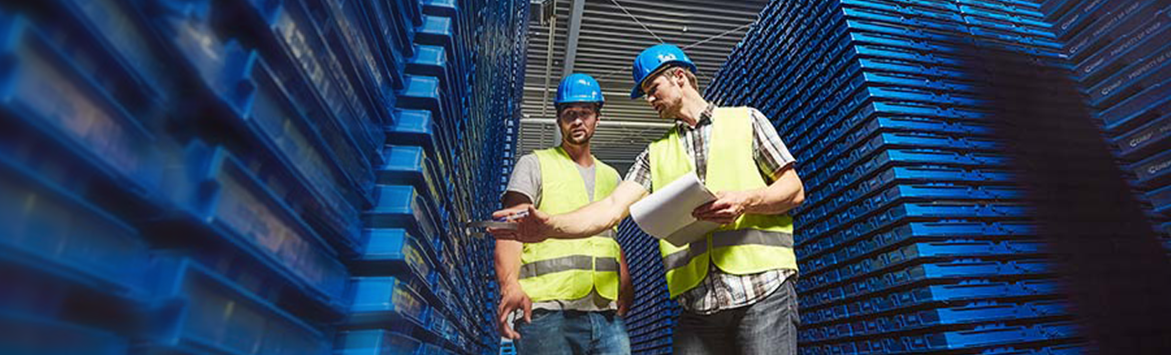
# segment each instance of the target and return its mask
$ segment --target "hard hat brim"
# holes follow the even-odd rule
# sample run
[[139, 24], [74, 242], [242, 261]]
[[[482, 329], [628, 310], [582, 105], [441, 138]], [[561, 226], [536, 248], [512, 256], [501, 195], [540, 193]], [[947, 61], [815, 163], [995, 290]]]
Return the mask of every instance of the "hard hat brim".
[[681, 66], [686, 68], [694, 74], [697, 74], [697, 67], [691, 62], [680, 60], [662, 62], [657, 68], [643, 77], [641, 81], [635, 84], [631, 92], [631, 99], [637, 99], [645, 95], [641, 88], [641, 87], [647, 79], [658, 75], [663, 71], [672, 66]]

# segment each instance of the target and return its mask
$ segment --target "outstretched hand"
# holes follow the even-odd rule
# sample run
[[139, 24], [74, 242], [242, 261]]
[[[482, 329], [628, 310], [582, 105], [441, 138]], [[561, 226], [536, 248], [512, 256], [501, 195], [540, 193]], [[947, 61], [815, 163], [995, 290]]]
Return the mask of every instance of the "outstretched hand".
[[[551, 229], [548, 223], [550, 215], [538, 210], [530, 205], [513, 208], [500, 210], [493, 213], [492, 216], [495, 219], [505, 219], [516, 224], [516, 229], [488, 228], [488, 232], [498, 239], [516, 240], [525, 243], [537, 243], [548, 239], [547, 235]], [[512, 218], [511, 217], [527, 210], [527, 216]]]

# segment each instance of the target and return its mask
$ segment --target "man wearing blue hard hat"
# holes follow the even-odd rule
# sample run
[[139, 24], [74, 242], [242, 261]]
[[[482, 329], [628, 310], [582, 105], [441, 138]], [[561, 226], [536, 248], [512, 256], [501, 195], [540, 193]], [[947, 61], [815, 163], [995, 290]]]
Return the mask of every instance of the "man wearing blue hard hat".
[[[719, 223], [720, 227], [682, 248], [660, 240], [660, 248], [670, 294], [684, 309], [674, 330], [674, 354], [796, 354], [797, 302], [795, 288], [797, 265], [793, 247], [793, 222], [787, 212], [804, 202], [804, 187], [793, 166], [794, 159], [770, 122], [760, 111], [749, 107], [718, 107], [704, 99], [698, 89], [695, 65], [680, 48], [665, 43], [646, 48], [634, 61], [632, 98], [643, 97], [662, 117], [676, 123], [664, 136], [652, 142], [638, 157], [620, 186], [608, 197], [568, 213], [552, 214], [529, 208], [527, 216], [518, 218], [516, 230], [490, 229], [497, 238], [530, 242], [553, 238], [566, 239], [581, 238], [612, 227], [628, 215], [631, 205], [679, 178], [692, 173], [717, 196], [716, 200], [693, 209], [693, 218]], [[519, 208], [497, 211], [494, 216], [507, 216], [522, 212]]]
[[[630, 306], [633, 290], [624, 260], [613, 228], [604, 228], [578, 239], [554, 239], [524, 243], [513, 240], [496, 240], [496, 269], [502, 297], [498, 311], [499, 328], [504, 336], [513, 339], [519, 354], [630, 354], [630, 343], [622, 317]], [[590, 155], [590, 141], [598, 125], [604, 100], [600, 86], [590, 75], [573, 74], [564, 78], [558, 88], [556, 98], [557, 124], [562, 134], [560, 146], [536, 151], [519, 158], [502, 201], [506, 208], [535, 210], [551, 214], [568, 212], [610, 195], [622, 180], [616, 170]], [[523, 316], [511, 328], [508, 319], [515, 310], [523, 310]]]

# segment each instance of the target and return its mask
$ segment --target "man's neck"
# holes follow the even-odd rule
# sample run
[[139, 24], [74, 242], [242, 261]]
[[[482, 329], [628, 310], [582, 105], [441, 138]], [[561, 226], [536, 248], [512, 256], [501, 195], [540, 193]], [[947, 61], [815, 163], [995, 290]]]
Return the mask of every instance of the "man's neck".
[[679, 114], [676, 118], [686, 123], [691, 127], [695, 127], [698, 123], [703, 113], [708, 108], [709, 104], [704, 98], [697, 93], [689, 91], [685, 91], [684, 97], [682, 101], [682, 107], [680, 110]]
[[586, 144], [578, 145], [569, 144], [565, 142], [562, 142], [561, 147], [570, 157], [576, 164], [582, 167], [589, 167], [593, 166], [594, 162], [590, 151], [590, 147], [588, 141]]

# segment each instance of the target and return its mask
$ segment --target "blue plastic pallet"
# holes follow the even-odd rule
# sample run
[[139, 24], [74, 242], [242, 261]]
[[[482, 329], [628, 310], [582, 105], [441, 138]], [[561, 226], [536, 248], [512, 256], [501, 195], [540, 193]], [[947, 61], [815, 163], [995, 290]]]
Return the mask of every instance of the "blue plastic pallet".
[[[391, 86], [395, 90], [401, 89], [403, 84], [403, 71], [405, 60], [404, 56], [409, 55], [411, 50], [410, 48], [403, 49], [404, 43], [408, 44], [412, 41], [414, 26], [395, 26], [396, 22], [400, 17], [390, 13], [387, 7], [392, 5], [387, 3], [377, 2], [362, 4], [368, 26], [368, 30], [372, 32], [370, 44], [371, 50], [380, 53], [381, 61]], [[381, 37], [387, 40], [374, 40]]]
[[838, 179], [821, 188], [822, 192], [808, 197], [803, 205], [794, 211], [800, 213], [818, 208], [824, 205], [839, 205], [845, 201], [852, 201], [860, 197], [880, 190], [892, 184], [899, 183], [939, 183], [961, 185], [1009, 185], [1016, 174], [1010, 171], [990, 169], [978, 170], [953, 167], [924, 165], [925, 166], [897, 166], [885, 168], [865, 180]]
[[338, 260], [336, 252], [297, 216], [284, 201], [280, 200], [237, 160], [221, 147], [208, 152], [201, 152], [199, 145], [191, 145], [192, 174], [186, 182], [190, 186], [204, 186], [196, 191], [178, 191], [174, 201], [184, 208], [190, 223], [199, 228], [205, 228], [264, 265], [274, 273], [303, 289], [306, 295], [331, 308], [339, 308], [343, 306], [348, 273]]
[[[355, 91], [364, 94], [364, 108], [370, 115], [367, 119], [374, 120], [376, 124], [385, 124], [391, 117], [390, 109], [394, 106], [395, 97], [390, 82], [382, 76], [386, 70], [376, 52], [371, 49], [370, 43], [377, 41], [361, 17], [362, 13], [361, 4], [353, 4], [343, 1], [320, 1], [311, 9], [319, 14], [328, 12], [333, 21], [321, 18], [318, 22], [327, 40], [332, 46], [343, 68], [347, 69], [347, 76]], [[382, 132], [375, 130], [375, 137], [381, 137]], [[322, 8], [329, 9], [324, 12]]]
[[252, 7], [260, 16], [273, 35], [273, 41], [280, 42], [289, 57], [300, 63], [307, 79], [311, 82], [333, 114], [338, 125], [346, 130], [352, 138], [360, 153], [375, 161], [374, 149], [381, 143], [381, 132], [378, 128], [378, 120], [371, 118], [361, 102], [357, 90], [347, 78], [340, 59], [329, 47], [331, 42], [326, 39], [320, 27], [313, 19], [313, 15], [303, 2], [289, 2], [277, 7], [267, 7], [261, 3], [253, 2]]
[[965, 280], [948, 284], [920, 286], [887, 294], [881, 294], [841, 304], [803, 305], [802, 316], [803, 324], [808, 326], [845, 321], [882, 314], [895, 314], [904, 310], [920, 308], [930, 305], [944, 305], [960, 302], [966, 303], [993, 300], [1007, 300], [1034, 299], [1039, 297], [1053, 298], [1063, 291], [1058, 280], [1034, 280], [1011, 282], [980, 280]]
[[1144, 194], [1144, 196], [1153, 206], [1153, 211], [1157, 213], [1166, 214], [1171, 213], [1171, 189], [1171, 185], [1157, 188]]
[[404, 89], [397, 93], [399, 99], [398, 104], [400, 108], [423, 110], [429, 111], [432, 119], [439, 129], [432, 132], [440, 142], [456, 142], [454, 128], [455, 112], [448, 112], [445, 98], [442, 94], [440, 82], [437, 78], [433, 77], [407, 75]]
[[0, 201], [0, 248], [6, 261], [22, 260], [34, 267], [58, 274], [102, 292], [136, 298], [143, 298], [142, 279], [147, 262], [148, 247], [136, 229], [77, 195], [50, 182], [39, 179], [34, 172], [9, 160], [6, 156], [0, 156], [0, 176], [0, 195], [7, 196]]
[[412, 274], [423, 276], [430, 275], [433, 269], [432, 265], [438, 265], [441, 259], [437, 258], [433, 241], [417, 238], [409, 234], [404, 229], [368, 229], [363, 233], [367, 236], [368, 241], [362, 255], [355, 260], [351, 266], [351, 270], [367, 273], [375, 273], [395, 276], [406, 277]]
[[[255, 19], [268, 29], [267, 33], [258, 33], [265, 41], [279, 50], [280, 54], [297, 67], [296, 83], [304, 83], [310, 93], [305, 94], [322, 106], [322, 119], [318, 123], [336, 129], [353, 152], [364, 160], [377, 161], [376, 148], [381, 133], [374, 121], [361, 118], [362, 111], [351, 106], [357, 95], [347, 97], [345, 93], [354, 91], [349, 83], [336, 77], [343, 74], [337, 59], [330, 50], [303, 5], [298, 2], [289, 2], [280, 6], [272, 6], [257, 0], [248, 2], [248, 7], [253, 13]], [[265, 53], [274, 56], [279, 53]], [[334, 149], [342, 149], [342, 145]]]
[[[871, 255], [866, 258], [823, 268], [815, 268], [802, 274], [808, 278], [814, 278], [813, 282], [820, 284], [858, 276], [866, 275], [883, 269], [916, 262], [946, 260], [976, 260], [988, 258], [996, 259], [1035, 256], [1046, 251], [1045, 243], [1037, 241], [1009, 241], [998, 243], [990, 241], [956, 239], [944, 241], [920, 241], [888, 251], [882, 251], [875, 255]], [[878, 251], [877, 249], [854, 246], [845, 250], [848, 257], [855, 257]]]
[[925, 184], [898, 184], [884, 188], [876, 193], [852, 194], [845, 194], [824, 205], [814, 208], [802, 210], [802, 224], [811, 225], [826, 219], [842, 221], [846, 218], [841, 217], [844, 213], [856, 216], [864, 215], [877, 210], [888, 204], [904, 201], [973, 201], [986, 200], [1009, 201], [1020, 201], [1024, 199], [1025, 192], [1022, 188], [1016, 187], [984, 186], [970, 186], [947, 183], [929, 183]]
[[[897, 250], [898, 254], [892, 255], [879, 255], [877, 259], [900, 257], [908, 259], [921, 258], [1008, 257], [1020, 257], [1041, 254], [1047, 250], [1044, 242], [1032, 240], [1023, 240], [996, 242], [986, 240], [956, 239], [942, 241], [919, 241]], [[864, 240], [839, 251], [839, 252], [816, 259], [806, 259], [801, 264], [802, 276], [808, 276], [817, 272], [839, 268], [844, 269], [848, 268], [856, 272], [857, 266], [853, 263], [869, 264], [872, 260], [858, 260], [854, 259], [904, 241], [887, 239], [882, 241]], [[879, 238], [888, 237], [888, 234], [879, 234]]]
[[395, 354], [423, 354], [422, 344], [412, 337], [391, 331], [381, 330], [355, 330], [343, 332], [337, 336], [336, 346], [333, 355], [372, 355]]
[[[875, 131], [896, 130], [923, 131], [951, 134], [979, 136], [990, 135], [994, 132], [981, 121], [982, 116], [988, 116], [988, 114], [958, 115], [954, 117], [926, 117], [888, 114], [871, 109], [871, 105], [864, 105], [856, 114], [831, 117], [830, 120], [810, 123], [809, 128], [821, 132], [817, 134], [799, 135], [792, 142], [793, 149], [800, 149], [798, 155], [804, 157], [815, 157], [824, 149], [835, 146], [838, 141], [853, 136], [865, 136]], [[890, 105], [890, 103], [875, 103], [883, 105]]]
[[354, 279], [354, 297], [347, 323], [354, 325], [365, 325], [390, 324], [406, 322], [417, 326], [428, 323], [429, 308], [418, 294], [405, 283], [393, 277], [359, 277]]
[[453, 182], [442, 178], [438, 173], [435, 163], [423, 148], [418, 146], [387, 145], [383, 154], [386, 158], [386, 163], [379, 169], [378, 184], [405, 184], [414, 186], [417, 191], [425, 191], [430, 197], [433, 204], [443, 210], [447, 203], [443, 198], [449, 196], [448, 191], [453, 189]]
[[351, 251], [357, 248], [358, 241], [353, 239], [359, 235], [360, 225], [359, 214], [356, 208], [370, 203], [364, 184], [358, 183], [341, 168], [331, 163], [336, 160], [317, 140], [311, 123], [303, 118], [293, 105], [283, 87], [274, 77], [263, 60], [258, 60], [249, 71], [255, 94], [240, 118], [241, 122], [253, 135], [256, 141], [260, 142], [305, 185], [322, 207], [306, 217], [328, 227], [329, 235], [335, 236], [336, 243]]
[[1133, 171], [1136, 177], [1136, 184], [1142, 186], [1160, 186], [1161, 182], [1165, 181], [1169, 172], [1171, 172], [1171, 151], [1165, 151], [1138, 162], [1131, 165], [1126, 169]]
[[143, 353], [225, 354], [327, 354], [332, 346], [323, 333], [187, 258], [168, 256], [156, 259], [151, 269], [154, 274], [153, 286], [160, 302], [159, 309], [152, 314], [149, 339], [142, 347]]
[[1048, 344], [1041, 346], [1030, 346], [1026, 345], [1013, 347], [1001, 348], [996, 348], [984, 351], [980, 354], [987, 355], [1084, 355], [1098, 353], [1098, 349], [1092, 345], [1081, 341], [1076, 341], [1065, 344]]
[[1155, 118], [1150, 119], [1149, 122], [1131, 131], [1120, 135], [1113, 139], [1113, 142], [1116, 147], [1116, 154], [1123, 158], [1131, 160], [1139, 160], [1145, 157], [1159, 152], [1160, 149], [1167, 146], [1167, 140], [1171, 135], [1171, 113]]
[[422, 110], [396, 110], [397, 116], [393, 125], [386, 127], [388, 141], [398, 144], [420, 146], [428, 150], [428, 156], [434, 157], [437, 163], [439, 174], [445, 176], [449, 174], [448, 159], [454, 152], [444, 143], [440, 141], [440, 136], [435, 132], [439, 130], [437, 123], [432, 118], [430, 111]]
[[831, 341], [838, 341], [852, 337], [872, 337], [897, 332], [931, 330], [949, 326], [993, 322], [1033, 320], [1073, 315], [1069, 301], [1037, 301], [1020, 304], [1000, 302], [980, 302], [960, 306], [914, 311], [903, 314], [866, 319], [819, 327], [806, 327], [800, 331], [799, 341], [803, 343]]
[[369, 227], [382, 228], [402, 227], [423, 238], [438, 238], [445, 234], [441, 221], [424, 197], [416, 192], [412, 186], [392, 185], [380, 185], [379, 190], [379, 201], [374, 208], [366, 212]]
[[150, 24], [141, 12], [121, 0], [82, 1], [72, 0], [59, 1], [62, 6], [79, 18], [82, 26], [92, 29], [93, 33], [101, 36], [102, 46], [109, 48], [111, 53], [117, 53], [126, 69], [133, 71], [137, 82], [144, 83], [151, 96], [158, 100], [166, 102], [174, 99], [173, 94], [175, 83], [168, 74], [165, 63], [166, 56], [159, 47], [159, 43], [150, 36]]
[[816, 171], [830, 165], [847, 166], [870, 157], [874, 153], [882, 150], [896, 148], [935, 149], [945, 151], [974, 152], [996, 152], [1005, 150], [1006, 145], [999, 140], [976, 137], [969, 138], [917, 132], [876, 133], [873, 137], [859, 137], [831, 147], [820, 155], [806, 162], [807, 168]]
[[1058, 32], [1059, 37], [1070, 37], [1066, 42], [1065, 54], [1074, 62], [1079, 62], [1089, 55], [1095, 53], [1101, 48], [1120, 38], [1125, 34], [1130, 32], [1142, 21], [1138, 18], [1146, 16], [1171, 3], [1165, 0], [1158, 0], [1154, 1], [1143, 1], [1133, 2], [1119, 6], [1095, 21], [1078, 33]]
[[[52, 48], [60, 49], [63, 59], [87, 78], [101, 91], [125, 110], [129, 117], [144, 126], [153, 128], [163, 124], [165, 119], [160, 113], [159, 106], [162, 100], [138, 75], [111, 46], [87, 21], [67, 4], [53, 3], [43, 7], [52, 15], [34, 15], [29, 17], [37, 31], [45, 34], [44, 38]], [[18, 16], [6, 16], [5, 23]]]
[[844, 303], [859, 298], [888, 292], [912, 284], [926, 282], [953, 282], [966, 279], [1007, 278], [1035, 278], [1055, 273], [1055, 264], [1041, 259], [997, 262], [974, 259], [961, 259], [953, 262], [932, 262], [909, 266], [905, 268], [879, 274], [865, 275], [861, 279], [853, 280], [836, 275], [832, 271], [813, 278], [799, 280], [797, 287], [803, 307], [809, 307]]
[[860, 340], [846, 343], [821, 346], [824, 351], [846, 354], [882, 354], [896, 352], [921, 351], [942, 351], [975, 348], [982, 348], [1024, 342], [1057, 341], [1074, 341], [1083, 330], [1073, 322], [1059, 321], [1032, 325], [1006, 325], [1000, 324], [980, 326], [963, 330], [903, 336], [888, 338]]
[[1018, 204], [942, 201], [931, 203], [907, 202], [896, 204], [889, 208], [864, 217], [848, 214], [811, 226], [806, 226], [807, 234], [799, 236], [796, 242], [798, 247], [826, 240], [833, 233], [844, 233], [860, 235], [868, 234], [901, 221], [920, 221], [929, 220], [934, 221], [953, 220], [986, 221], [1016, 220], [1026, 216], [1029, 211], [1025, 206]]
[[120, 188], [139, 196], [145, 196], [155, 192], [161, 179], [161, 161], [151, 150], [155, 137], [91, 78], [48, 42], [47, 38], [21, 17], [1, 16], [0, 31], [4, 33], [3, 50], [0, 55], [16, 63], [14, 68], [0, 78], [4, 82], [2, 111], [31, 125], [118, 183]]
[[381, 33], [385, 36], [389, 30], [396, 36], [386, 36], [388, 38], [394, 38], [396, 46], [390, 49], [392, 52], [396, 50], [402, 51], [404, 56], [408, 56], [412, 55], [411, 46], [415, 38], [416, 29], [421, 23], [421, 5], [419, 1], [399, 0], [375, 5], [380, 18], [384, 24], [384, 28]]
[[110, 332], [64, 322], [32, 314], [5, 311], [0, 313], [0, 331], [4, 331], [0, 338], [0, 353], [11, 355], [62, 355], [66, 354], [85, 355], [114, 355], [127, 353], [129, 341]]
[[1075, 3], [1073, 8], [1069, 11], [1058, 17], [1054, 17], [1051, 22], [1054, 24], [1054, 29], [1066, 37], [1070, 34], [1081, 32], [1087, 25], [1103, 17], [1109, 12], [1105, 11], [1117, 4], [1112, 4], [1108, 1], [1098, 1], [1087, 3]]
[[1164, 45], [1171, 36], [1171, 28], [1164, 19], [1171, 14], [1170, 9], [1162, 9], [1145, 18], [1142, 25], [1117, 40], [1113, 41], [1111, 45], [1105, 46], [1096, 53], [1087, 57], [1075, 67], [1074, 78], [1085, 83], [1093, 84], [1112, 73], [1119, 68]]
[[805, 184], [811, 188], [818, 188], [838, 180], [852, 180], [866, 176], [888, 166], [895, 164], [913, 166], [929, 165], [934, 166], [1003, 169], [1008, 166], [1008, 157], [996, 154], [976, 153], [965, 153], [927, 149], [891, 149], [879, 151], [874, 157], [862, 161], [857, 166], [831, 166], [829, 172], [808, 178]]
[[441, 85], [448, 89], [448, 92], [454, 93], [460, 83], [454, 81], [460, 78], [454, 73], [453, 63], [449, 63], [448, 58], [449, 54], [444, 47], [432, 45], [416, 45], [414, 50], [416, 54], [408, 60], [406, 72], [412, 74], [417, 75], [434, 77], [440, 80]]
[[1121, 69], [1111, 76], [1086, 90], [1090, 106], [1105, 109], [1149, 87], [1160, 84], [1164, 79], [1171, 75], [1171, 71], [1167, 64], [1171, 56], [1171, 44], [1150, 53]]
[[842, 1], [850, 6], [843, 9], [846, 15], [854, 18], [904, 24], [910, 26], [960, 35], [973, 36], [996, 40], [1022, 49], [1038, 49], [1046, 51], [1057, 51], [1061, 45], [1053, 40], [1053, 34], [1044, 28], [1008, 25], [992, 19], [983, 19], [978, 16], [964, 15], [953, 12], [908, 10], [900, 5], [879, 5], [876, 1], [863, 0], [854, 2]]

